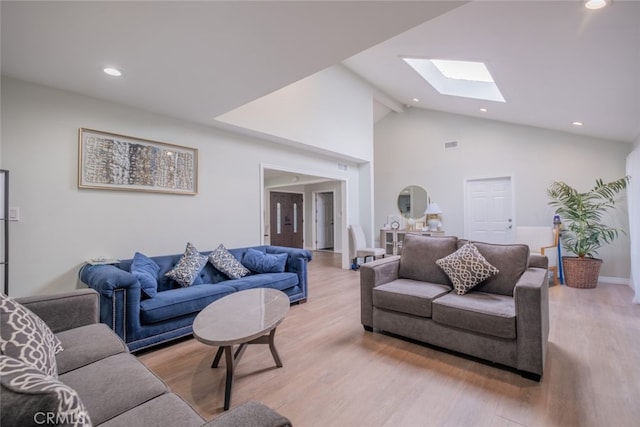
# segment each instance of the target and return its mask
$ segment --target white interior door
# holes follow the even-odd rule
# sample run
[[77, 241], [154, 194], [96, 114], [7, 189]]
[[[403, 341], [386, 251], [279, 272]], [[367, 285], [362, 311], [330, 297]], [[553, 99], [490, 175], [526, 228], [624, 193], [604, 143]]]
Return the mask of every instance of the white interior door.
[[326, 192], [324, 193], [316, 193], [316, 249], [333, 249], [334, 245], [334, 214], [333, 192]]
[[465, 186], [465, 235], [467, 239], [493, 243], [512, 243], [514, 217], [513, 213], [512, 184], [511, 177], [497, 177], [499, 178], [477, 179], [467, 180]]

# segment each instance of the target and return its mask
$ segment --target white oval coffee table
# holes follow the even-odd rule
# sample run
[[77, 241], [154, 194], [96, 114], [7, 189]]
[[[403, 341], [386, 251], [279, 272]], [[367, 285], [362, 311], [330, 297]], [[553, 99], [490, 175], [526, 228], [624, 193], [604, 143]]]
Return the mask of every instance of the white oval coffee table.
[[[193, 323], [193, 335], [199, 341], [205, 344], [219, 347], [211, 367], [216, 369], [223, 353], [225, 354], [226, 371], [226, 378], [224, 410], [229, 410], [234, 369], [248, 344], [268, 344], [277, 367], [283, 366], [274, 344], [274, 339], [276, 328], [282, 321], [288, 312], [290, 304], [288, 296], [283, 292], [275, 289], [259, 288], [241, 291], [226, 296], [210, 304], [198, 314]], [[239, 345], [236, 352], [232, 354], [234, 345]]]

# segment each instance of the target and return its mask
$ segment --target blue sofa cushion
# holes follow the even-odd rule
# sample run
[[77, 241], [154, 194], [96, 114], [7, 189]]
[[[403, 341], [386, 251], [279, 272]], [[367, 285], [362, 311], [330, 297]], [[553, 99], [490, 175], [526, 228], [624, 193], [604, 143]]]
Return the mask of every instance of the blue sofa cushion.
[[212, 302], [228, 294], [235, 292], [235, 288], [224, 284], [202, 284], [160, 292], [154, 298], [141, 301], [140, 306], [140, 315], [142, 324], [146, 324], [159, 322], [178, 317], [199, 312]]
[[204, 267], [207, 261], [207, 257], [199, 253], [197, 249], [191, 243], [187, 243], [187, 246], [183, 255], [177, 265], [173, 269], [166, 273], [167, 276], [174, 280], [182, 286], [187, 287], [194, 283], [200, 272]]
[[281, 290], [285, 290], [298, 285], [298, 276], [294, 273], [284, 272], [286, 273], [269, 273], [246, 276], [242, 279], [225, 281], [225, 285], [231, 286], [238, 291], [249, 289], [264, 287], [265, 288], [271, 288]]
[[227, 250], [223, 244], [220, 244], [215, 250], [210, 253], [208, 258], [211, 264], [217, 269], [232, 279], [238, 279], [245, 276], [251, 272], [242, 265], [236, 257]]
[[288, 253], [272, 254], [268, 254], [252, 248], [249, 248], [245, 254], [242, 260], [243, 265], [253, 272], [261, 274], [264, 273], [280, 273], [285, 271], [285, 267], [288, 256]]
[[131, 265], [131, 273], [135, 275], [139, 282], [142, 290], [149, 298], [153, 298], [157, 292], [157, 278], [160, 268], [157, 263], [143, 254], [136, 252]]

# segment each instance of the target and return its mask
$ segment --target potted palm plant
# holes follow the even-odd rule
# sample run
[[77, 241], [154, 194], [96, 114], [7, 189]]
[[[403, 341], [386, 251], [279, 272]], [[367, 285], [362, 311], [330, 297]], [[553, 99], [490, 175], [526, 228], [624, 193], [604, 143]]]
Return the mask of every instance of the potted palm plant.
[[556, 208], [555, 213], [562, 218], [563, 226], [561, 233], [561, 240], [564, 248], [577, 256], [562, 256], [562, 262], [566, 286], [581, 288], [596, 288], [602, 260], [593, 257], [599, 248], [614, 241], [623, 230], [612, 227], [603, 222], [603, 215], [615, 207], [617, 194], [625, 189], [630, 178], [627, 176], [605, 184], [601, 179], [597, 179], [595, 187], [587, 192], [582, 193], [565, 183], [556, 181], [547, 189], [547, 193], [551, 200], [548, 204]]

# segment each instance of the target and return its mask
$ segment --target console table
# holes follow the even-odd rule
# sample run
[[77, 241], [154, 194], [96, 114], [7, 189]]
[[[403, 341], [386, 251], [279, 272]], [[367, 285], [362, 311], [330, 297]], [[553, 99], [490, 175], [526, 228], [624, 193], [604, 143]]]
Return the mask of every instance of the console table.
[[433, 231], [425, 230], [410, 231], [408, 230], [380, 229], [380, 247], [384, 248], [387, 255], [401, 255], [405, 234], [416, 234], [428, 236], [439, 237], [445, 236], [445, 232], [442, 230]]

